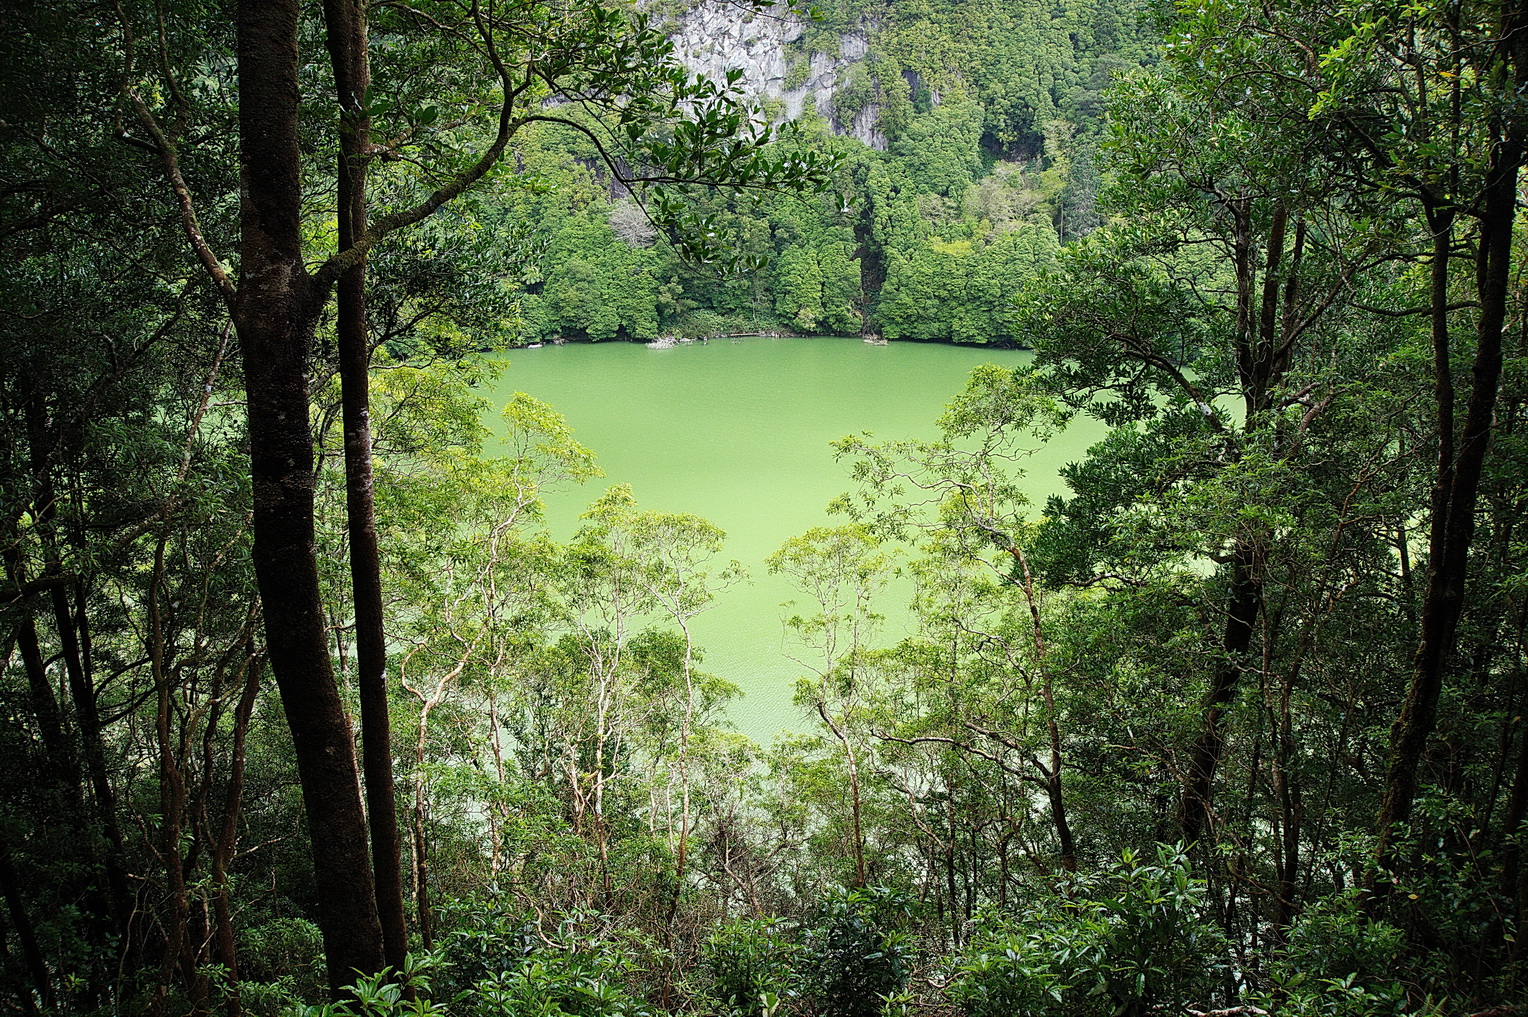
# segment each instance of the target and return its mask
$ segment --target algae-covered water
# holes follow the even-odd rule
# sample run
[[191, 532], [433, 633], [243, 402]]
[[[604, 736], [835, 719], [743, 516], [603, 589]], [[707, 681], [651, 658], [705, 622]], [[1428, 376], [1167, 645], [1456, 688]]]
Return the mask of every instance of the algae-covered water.
[[[726, 590], [692, 626], [705, 655], [701, 667], [735, 682], [745, 693], [728, 711], [739, 730], [766, 743], [784, 729], [806, 730], [810, 722], [792, 703], [792, 685], [804, 670], [788, 656], [780, 604], [796, 596], [786, 580], [768, 574], [763, 560], [791, 536], [838, 520], [825, 512], [828, 502], [849, 487], [848, 464], [835, 462], [829, 442], [848, 434], [869, 431], [881, 440], [936, 436], [935, 419], [975, 366], [988, 362], [1018, 367], [1029, 355], [1011, 350], [904, 343], [874, 346], [855, 338], [750, 338], [690, 344], [660, 350], [629, 343], [573, 344], [515, 351], [490, 397], [500, 406], [517, 390], [545, 401], [568, 419], [577, 440], [595, 452], [606, 478], [548, 497], [548, 520], [557, 537], [571, 537], [579, 513], [609, 484], [628, 483], [643, 509], [699, 514], [726, 530], [725, 556], [746, 566], [751, 580]], [[1058, 486], [1057, 469], [1081, 455], [1078, 441], [1070, 435], [1037, 453], [1028, 466], [1036, 507]], [[902, 612], [889, 611], [886, 636], [894, 639]]]

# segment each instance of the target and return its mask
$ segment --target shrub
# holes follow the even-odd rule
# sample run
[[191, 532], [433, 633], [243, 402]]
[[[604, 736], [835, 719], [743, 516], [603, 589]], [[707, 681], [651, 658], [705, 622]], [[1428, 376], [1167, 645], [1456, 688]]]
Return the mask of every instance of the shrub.
[[711, 995], [737, 1014], [756, 1014], [769, 1008], [762, 1000], [787, 995], [791, 991], [797, 947], [785, 934], [780, 924], [774, 920], [741, 919], [718, 926], [702, 947], [702, 963], [712, 977]]
[[611, 950], [595, 949], [586, 951], [549, 952], [537, 956], [513, 972], [492, 976], [478, 983], [463, 1007], [459, 1005], [452, 1011], [498, 1017], [650, 1017], [652, 1010], [646, 1003], [632, 996], [616, 982], [627, 965], [626, 958]]
[[301, 1011], [302, 1017], [473, 1017], [654, 1017], [653, 1009], [618, 986], [615, 978], [630, 966], [626, 956], [604, 946], [575, 951], [548, 950], [521, 963], [514, 970], [492, 973], [470, 988], [451, 994], [435, 992], [431, 973], [445, 963], [440, 953], [410, 954], [401, 977], [390, 969], [358, 979], [349, 989], [350, 998]]
[[1049, 896], [1015, 913], [989, 913], [981, 917], [965, 954], [959, 959], [952, 995], [972, 1017], [1063, 1013], [1085, 1017], [1140, 1017], [1153, 1009], [1182, 1010], [1188, 1003], [1205, 1000], [1212, 992], [1224, 945], [1219, 929], [1204, 916], [1204, 883], [1193, 878], [1184, 849], [1159, 845], [1154, 863], [1141, 863], [1130, 850], [1102, 877], [1070, 883], [1067, 895]]
[[834, 1017], [876, 1017], [886, 998], [903, 990], [911, 965], [912, 950], [907, 934], [894, 927], [909, 917], [909, 904], [899, 894], [880, 888], [858, 889], [828, 898], [822, 907], [816, 927], [808, 934], [804, 951], [805, 986], [821, 1013]]
[[980, 919], [976, 930], [956, 968], [956, 979], [950, 989], [951, 998], [969, 1017], [1033, 1017], [1060, 1011], [1069, 987], [1055, 969], [1041, 929], [1024, 927], [1025, 923], [1001, 916], [988, 915]]
[[440, 948], [446, 962], [446, 982], [453, 991], [465, 990], [485, 979], [519, 969], [542, 944], [536, 934], [534, 925], [500, 907], [498, 895], [491, 890], [482, 896], [453, 901], [445, 911], [445, 924], [452, 926], [451, 931], [440, 938]]
[[314, 923], [295, 917], [278, 917], [243, 930], [239, 936], [238, 951], [241, 980], [240, 990], [243, 1006], [252, 1014], [274, 1014], [302, 1002], [323, 999], [329, 991], [320, 930]]
[[1274, 990], [1260, 1002], [1290, 1017], [1368, 1017], [1403, 1013], [1407, 1007], [1406, 993], [1396, 974], [1405, 968], [1406, 952], [1402, 931], [1384, 922], [1372, 920], [1363, 913], [1360, 890], [1352, 890], [1329, 898], [1307, 908], [1291, 929], [1287, 944], [1269, 967]]

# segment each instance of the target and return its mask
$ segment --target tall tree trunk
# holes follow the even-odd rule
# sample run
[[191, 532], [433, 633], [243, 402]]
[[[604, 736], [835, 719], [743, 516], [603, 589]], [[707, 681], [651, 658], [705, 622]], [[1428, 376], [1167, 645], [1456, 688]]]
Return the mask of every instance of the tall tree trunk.
[[414, 875], [414, 894], [417, 926], [425, 950], [433, 948], [433, 925], [429, 892], [429, 869], [426, 804], [421, 791], [416, 797], [411, 816], [411, 827]]
[[302, 217], [298, 136], [297, 0], [240, 0], [238, 22], [238, 62], [242, 200], [240, 281], [233, 308], [245, 367], [253, 491], [253, 557], [262, 603], [270, 663], [293, 739], [318, 885], [318, 910], [331, 986], [337, 994], [358, 972], [371, 973], [383, 967], [383, 948], [350, 726], [330, 663], [317, 571], [314, 525], [314, 461], [305, 370], [323, 294], [306, 273], [299, 231]]
[[1065, 802], [1062, 783], [1063, 751], [1047, 646], [1044, 638], [1040, 604], [1027, 558], [1021, 548], [1016, 545], [1012, 551], [1022, 568], [1023, 588], [1031, 619], [1032, 637], [1042, 684], [1042, 696], [1046, 712], [1046, 725], [1050, 751], [1049, 766], [1040, 765], [1038, 758], [1034, 760], [1044, 779], [1044, 785], [1058, 844], [1060, 863], [1066, 872], [1075, 872], [1077, 867], [1076, 851]]
[[1525, 839], [1528, 835], [1525, 822], [1528, 818], [1528, 731], [1521, 720], [1516, 723], [1518, 747], [1514, 777], [1503, 822], [1505, 838], [1500, 892], [1503, 899], [1515, 901], [1515, 921], [1502, 921], [1502, 937], [1509, 943], [1509, 953], [1517, 962], [1522, 960], [1528, 947], [1521, 936], [1512, 936], [1513, 929], [1522, 930], [1528, 920], [1528, 897], [1522, 893], [1528, 886], [1523, 880], [1528, 867], [1523, 866]]
[[[673, 891], [664, 923], [663, 945], [667, 950], [672, 944], [687, 871], [688, 845], [690, 834], [692, 808], [689, 773], [689, 743], [695, 708], [693, 636], [685, 618], [677, 611], [676, 618], [685, 639], [685, 652], [683, 666], [685, 701], [680, 731], [679, 776], [681, 787], [681, 812], [679, 833], [675, 847], [674, 878]], [[667, 1005], [672, 985], [672, 975], [677, 968], [674, 962], [665, 968], [661, 1002]]]
[[[1233, 340], [1247, 433], [1269, 426], [1264, 418], [1273, 391], [1282, 380], [1284, 350], [1294, 330], [1296, 283], [1304, 240], [1304, 229], [1298, 228], [1292, 267], [1287, 272], [1282, 329], [1280, 325], [1280, 284], [1289, 213], [1284, 202], [1275, 202], [1265, 248], [1262, 287], [1258, 287], [1253, 198], [1243, 197], [1224, 203], [1232, 221], [1237, 317]], [[1178, 813], [1180, 836], [1190, 845], [1204, 834], [1211, 813], [1214, 779], [1224, 748], [1226, 715], [1239, 690], [1259, 613], [1263, 610], [1263, 586], [1267, 555], [1266, 534], [1253, 532], [1236, 535], [1220, 650], [1202, 706], [1203, 723], [1191, 751]]]
[[416, 923], [425, 949], [433, 948], [433, 926], [429, 896], [429, 866], [427, 828], [426, 780], [424, 767], [430, 714], [444, 691], [445, 681], [438, 684], [435, 694], [428, 698], [422, 697], [414, 759], [414, 790], [410, 829], [412, 838], [414, 893], [416, 912]]
[[[107, 880], [112, 924], [123, 936], [132, 911], [132, 894], [128, 886], [122, 834], [116, 817], [116, 805], [106, 766], [95, 689], [88, 673], [75, 620], [85, 620], [83, 588], [76, 580], [79, 612], [71, 610], [68, 586], [58, 581], [49, 590], [54, 622], [78, 730], [80, 746], [100, 827], [105, 839], [105, 856], [101, 861]], [[63, 573], [58, 531], [58, 494], [54, 481], [54, 455], [60, 444], [41, 391], [34, 386], [25, 408], [34, 492], [32, 509], [42, 547], [45, 575], [60, 577]]]
[[944, 825], [947, 836], [940, 839], [944, 853], [945, 871], [949, 905], [949, 927], [952, 931], [953, 946], [959, 947], [959, 931], [963, 925], [961, 921], [960, 890], [957, 850], [958, 824], [955, 797], [958, 780], [956, 767], [951, 767], [946, 775], [944, 802], [945, 806]]
[[51, 777], [61, 785], [67, 785], [78, 793], [77, 773], [72, 752], [64, 736], [61, 713], [46, 672], [46, 666], [30, 606], [24, 603], [19, 609], [22, 615], [15, 626], [14, 637], [27, 676], [29, 695]]
[[[19, 594], [27, 586], [19, 541], [12, 539], [3, 550], [8, 583], [18, 591], [17, 620], [13, 636], [27, 678], [29, 698], [42, 745], [44, 766], [39, 785], [57, 796], [47, 820], [60, 822], [81, 851], [80, 858], [85, 864], [80, 876], [85, 883], [81, 891], [93, 943], [102, 951], [112, 950], [111, 938], [118, 935], [126, 943], [126, 931], [109, 898], [110, 885], [104, 890], [90, 874], [99, 860], [88, 853], [95, 842], [75, 748], [64, 726], [64, 716], [49, 675], [33, 611], [36, 604]], [[95, 980], [90, 986], [90, 996], [105, 993], [105, 984]]]
[[[337, 330], [342, 399], [349, 553], [352, 582], [365, 789], [378, 915], [381, 922], [386, 964], [401, 971], [407, 949], [386, 678], [386, 648], [378, 542], [376, 534], [369, 404], [370, 347], [365, 298], [366, 261], [363, 257], [340, 277], [337, 286]], [[370, 80], [365, 4], [359, 0], [326, 0], [324, 9], [340, 114], [338, 242], [341, 250], [350, 249], [368, 222], [366, 192], [370, 120], [364, 105]]]
[[[1025, 552], [1019, 544], [1012, 544], [1006, 549], [1020, 568], [1022, 577], [1020, 587], [1025, 597], [1030, 617], [1032, 645], [1035, 653], [1034, 667], [1040, 679], [1049, 751], [1049, 764], [1043, 763], [1037, 754], [1030, 754], [1030, 760], [1041, 775], [1040, 782], [1045, 792], [1057, 841], [1060, 864], [1065, 871], [1074, 872], [1077, 864], [1075, 844], [1067, 813], [1061, 777], [1063, 765], [1063, 743], [1060, 731], [1047, 645], [1044, 634], [1040, 600]], [[1010, 743], [1009, 748], [1018, 747]]]
[[[828, 713], [824, 701], [819, 700], [816, 705], [819, 714], [844, 748], [851, 794], [852, 843], [855, 865], [854, 888], [863, 888], [867, 883], [867, 871], [864, 853], [864, 838], [862, 826], [860, 785], [857, 758], [846, 730], [833, 720]], [[952, 911], [956, 905], [952, 896]]]
[[6, 584], [14, 599], [15, 628], [12, 635], [27, 678], [30, 703], [48, 766], [49, 775], [53, 780], [70, 785], [78, 793], [79, 775], [72, 747], [65, 736], [62, 712], [48, 676], [34, 614], [33, 594], [28, 594], [29, 584], [20, 531], [15, 519], [10, 519], [0, 547], [0, 558], [4, 563]]
[[1502, 342], [1509, 293], [1518, 175], [1523, 158], [1522, 140], [1511, 131], [1493, 147], [1487, 178], [1476, 265], [1476, 291], [1480, 307], [1470, 394], [1462, 429], [1455, 445], [1452, 427], [1452, 381], [1448, 373], [1447, 278], [1438, 278], [1447, 254], [1435, 245], [1433, 289], [1434, 337], [1439, 451], [1433, 501], [1427, 585], [1422, 610], [1420, 640], [1406, 697], [1391, 732], [1391, 749], [1380, 813], [1378, 855], [1383, 863], [1391, 861], [1395, 829], [1409, 819], [1415, 798], [1420, 764], [1436, 722], [1438, 702], [1464, 603], [1469, 551], [1475, 528], [1475, 508], [1494, 416], [1503, 361]]
[[189, 865], [181, 852], [183, 820], [187, 798], [184, 768], [172, 726], [173, 702], [166, 659], [161, 594], [167, 538], [162, 533], [157, 542], [147, 598], [150, 669], [156, 694], [155, 730], [159, 762], [160, 808], [160, 836], [159, 857], [166, 874], [169, 919], [164, 923], [166, 937], [151, 1012], [157, 1015], [168, 1013], [172, 983], [178, 965], [193, 1015], [208, 1012], [205, 976], [198, 971], [196, 938], [191, 929], [190, 902], [186, 876]]
[[103, 862], [117, 928], [125, 940], [133, 909], [133, 894], [129, 886], [123, 837], [117, 818], [116, 797], [109, 778], [95, 687], [83, 637], [87, 637], [84, 588], [82, 583], [75, 583], [76, 612], [71, 612], [66, 590], [57, 586], [51, 595], [65, 659], [66, 670], [88, 778], [91, 786], [98, 820], [106, 841], [106, 853]]

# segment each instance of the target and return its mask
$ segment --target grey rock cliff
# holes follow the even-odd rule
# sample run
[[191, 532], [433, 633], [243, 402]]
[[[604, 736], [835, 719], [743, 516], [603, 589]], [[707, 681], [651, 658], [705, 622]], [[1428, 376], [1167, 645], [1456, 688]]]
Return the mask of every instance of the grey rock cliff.
[[[788, 88], [792, 58], [790, 46], [806, 33], [803, 17], [782, 7], [759, 12], [724, 0], [702, 0], [678, 17], [671, 33], [679, 59], [692, 71], [719, 80], [731, 69], [742, 70], [741, 88], [756, 98], [780, 100], [788, 118], [798, 118], [810, 96], [818, 112], [830, 121], [837, 132], [852, 136], [872, 147], [885, 148], [886, 140], [877, 127], [877, 111], [872, 104], [856, 112], [847, 124], [834, 115], [833, 101], [854, 65], [866, 57], [869, 37], [861, 30], [841, 35], [837, 54], [819, 52], [810, 54], [804, 81], [797, 72], [798, 83]], [[794, 57], [797, 62], [804, 57], [798, 50]]]

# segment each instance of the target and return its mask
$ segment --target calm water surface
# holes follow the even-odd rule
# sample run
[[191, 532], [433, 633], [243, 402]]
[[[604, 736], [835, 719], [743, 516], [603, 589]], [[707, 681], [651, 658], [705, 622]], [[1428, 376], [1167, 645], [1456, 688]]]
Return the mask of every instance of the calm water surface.
[[[497, 410], [515, 390], [527, 392], [565, 415], [579, 441], [595, 453], [606, 477], [548, 498], [548, 520], [558, 538], [571, 537], [582, 509], [610, 484], [629, 483], [642, 509], [694, 513], [708, 518], [728, 533], [723, 559], [736, 559], [749, 571], [750, 581], [725, 591], [692, 626], [704, 654], [702, 668], [734, 681], [745, 693], [728, 711], [737, 727], [756, 740], [770, 742], [781, 729], [808, 730], [811, 721], [792, 702], [792, 685], [805, 670], [790, 658], [781, 605], [796, 595], [788, 583], [767, 573], [763, 560], [785, 541], [812, 526], [841, 522], [824, 511], [829, 501], [849, 487], [847, 464], [834, 461], [829, 442], [865, 430], [881, 440], [936, 436], [934, 421], [974, 366], [987, 362], [1017, 367], [1029, 355], [1015, 351], [900, 343], [874, 347], [855, 338], [747, 338], [655, 350], [629, 343], [574, 344], [514, 352], [491, 397]], [[1056, 440], [1029, 461], [1029, 476], [1037, 506], [1059, 485], [1057, 470], [1082, 454], [1075, 440]], [[897, 636], [900, 623], [887, 622], [888, 638]]]

